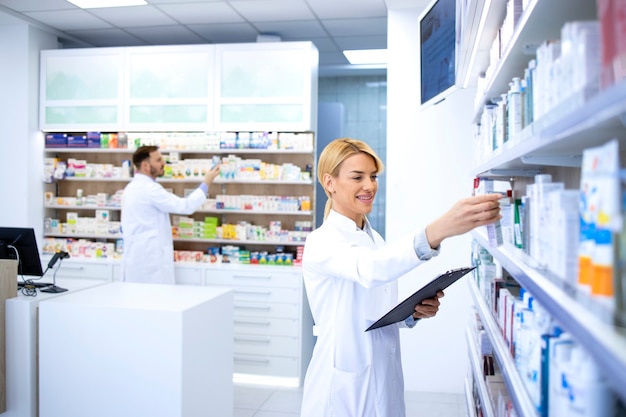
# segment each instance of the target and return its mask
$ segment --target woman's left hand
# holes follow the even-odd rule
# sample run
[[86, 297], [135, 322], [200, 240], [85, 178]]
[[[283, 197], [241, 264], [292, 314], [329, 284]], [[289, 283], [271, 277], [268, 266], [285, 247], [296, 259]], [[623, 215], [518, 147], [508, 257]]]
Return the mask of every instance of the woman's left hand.
[[443, 291], [439, 291], [435, 297], [428, 299], [423, 300], [420, 304], [416, 305], [414, 310], [413, 317], [415, 319], [420, 319], [434, 317], [437, 313], [439, 309], [440, 303], [439, 298], [445, 297]]

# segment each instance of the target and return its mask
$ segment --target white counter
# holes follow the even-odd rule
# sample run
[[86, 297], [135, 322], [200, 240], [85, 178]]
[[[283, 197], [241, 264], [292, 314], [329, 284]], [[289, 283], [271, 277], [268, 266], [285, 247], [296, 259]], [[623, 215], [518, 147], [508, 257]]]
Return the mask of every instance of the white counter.
[[61, 293], [43, 293], [38, 290], [36, 296], [24, 296], [20, 290], [17, 297], [6, 300], [6, 357], [7, 371], [6, 375], [7, 387], [7, 409], [0, 417], [37, 417], [37, 328], [38, 306], [40, 302], [103, 284], [108, 281], [91, 279], [76, 279], [57, 279], [57, 285], [69, 291]]
[[39, 329], [39, 393], [41, 417], [127, 416], [180, 417], [213, 415], [223, 417], [233, 416], [232, 384], [233, 364], [233, 297], [231, 289], [224, 287], [175, 286], [167, 285], [123, 283], [115, 282], [40, 302]]

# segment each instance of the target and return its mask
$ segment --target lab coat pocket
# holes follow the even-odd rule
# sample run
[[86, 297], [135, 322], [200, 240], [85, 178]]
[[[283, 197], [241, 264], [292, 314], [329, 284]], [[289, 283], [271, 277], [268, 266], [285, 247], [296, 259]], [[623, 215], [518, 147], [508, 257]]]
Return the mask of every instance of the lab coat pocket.
[[368, 395], [368, 389], [371, 370], [371, 366], [369, 365], [364, 368], [356, 372], [347, 372], [334, 368], [331, 384], [330, 412], [330, 416], [336, 417], [353, 416], [368, 416], [367, 412], [373, 410], [374, 405], [369, 403], [373, 400], [373, 396]]

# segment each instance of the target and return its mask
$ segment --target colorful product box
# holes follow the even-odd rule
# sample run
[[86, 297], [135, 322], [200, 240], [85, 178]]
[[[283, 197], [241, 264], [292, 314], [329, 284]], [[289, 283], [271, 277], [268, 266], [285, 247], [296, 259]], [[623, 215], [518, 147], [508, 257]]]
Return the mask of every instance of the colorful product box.
[[87, 136], [85, 135], [71, 135], [67, 136], [67, 147], [76, 148], [83, 148], [87, 147]]
[[100, 148], [101, 146], [101, 136], [100, 132], [87, 132], [87, 147], [90, 148]]
[[55, 134], [49, 133], [51, 134], [46, 134], [45, 139], [45, 146], [49, 148], [58, 148], [62, 147], [63, 148], [67, 147], [68, 142], [67, 137], [68, 139], [68, 134]]

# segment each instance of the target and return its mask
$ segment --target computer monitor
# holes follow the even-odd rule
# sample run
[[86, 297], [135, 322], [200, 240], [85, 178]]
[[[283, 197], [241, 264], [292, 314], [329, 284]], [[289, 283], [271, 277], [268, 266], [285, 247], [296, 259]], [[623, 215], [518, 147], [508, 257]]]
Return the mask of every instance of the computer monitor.
[[0, 227], [0, 259], [10, 259], [19, 260], [18, 265], [18, 275], [36, 276], [41, 277], [43, 273], [41, 261], [35, 235], [33, 228], [24, 228]]

